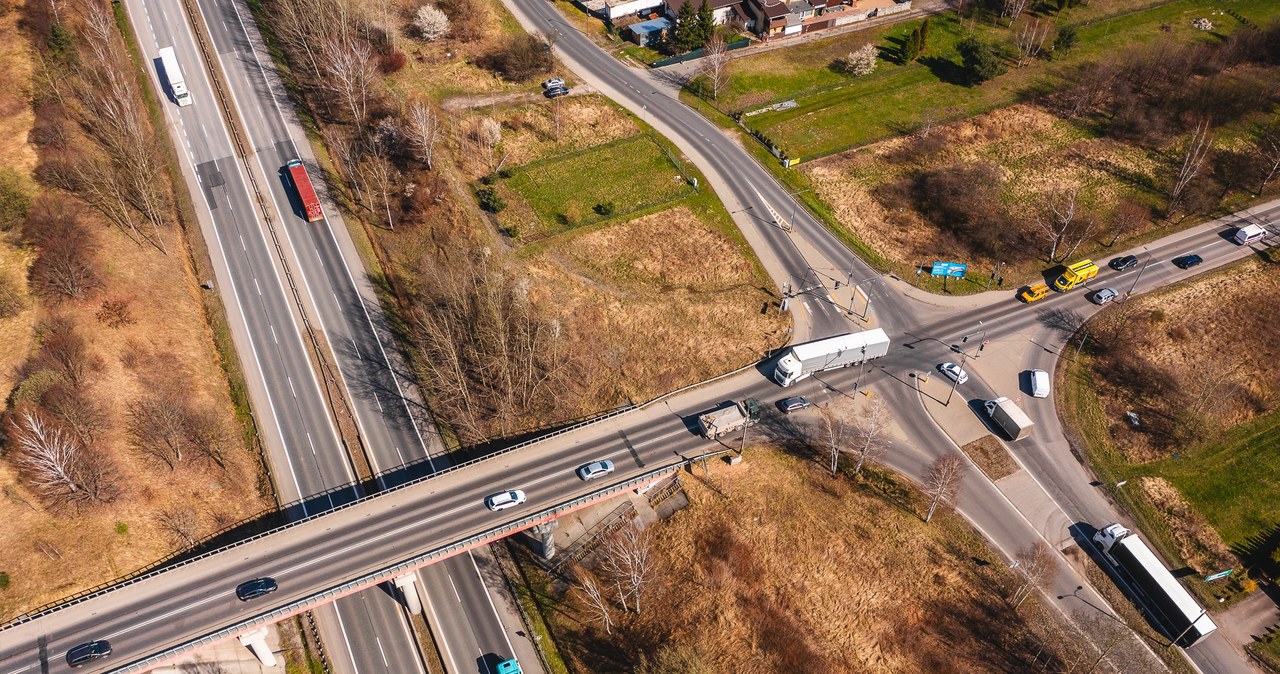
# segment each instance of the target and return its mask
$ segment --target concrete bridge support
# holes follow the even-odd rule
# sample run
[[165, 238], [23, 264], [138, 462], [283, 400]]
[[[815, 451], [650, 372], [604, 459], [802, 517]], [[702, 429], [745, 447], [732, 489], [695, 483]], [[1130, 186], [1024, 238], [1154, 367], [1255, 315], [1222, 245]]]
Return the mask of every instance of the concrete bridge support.
[[558, 525], [557, 520], [551, 520], [534, 526], [529, 530], [538, 537], [542, 555], [544, 559], [549, 560], [555, 556], [556, 550], [554, 538], [553, 534]]
[[400, 592], [406, 607], [412, 614], [419, 615], [423, 614], [423, 609], [420, 598], [416, 589], [416, 573], [411, 573], [395, 578], [394, 583]]
[[266, 641], [268, 630], [265, 626], [250, 632], [239, 636], [238, 638], [241, 644], [249, 649], [254, 654], [264, 667], [275, 667], [277, 663], [275, 656]]

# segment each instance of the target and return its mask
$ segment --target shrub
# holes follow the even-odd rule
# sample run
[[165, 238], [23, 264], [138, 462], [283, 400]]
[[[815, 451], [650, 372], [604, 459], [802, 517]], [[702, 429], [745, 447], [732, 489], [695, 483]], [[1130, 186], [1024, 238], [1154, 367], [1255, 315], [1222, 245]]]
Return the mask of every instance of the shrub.
[[388, 75], [398, 72], [406, 66], [407, 62], [407, 58], [405, 54], [397, 50], [394, 50], [389, 53], [383, 55], [379, 57], [379, 68], [382, 73]]
[[605, 217], [609, 217], [614, 215], [616, 211], [615, 203], [611, 201], [595, 205], [593, 209], [597, 214]]
[[7, 590], [10, 586], [11, 582], [10, 575], [6, 572], [0, 572], [0, 590]]
[[414, 24], [419, 36], [428, 42], [432, 42], [448, 34], [451, 24], [449, 17], [445, 12], [433, 5], [428, 4], [422, 6], [415, 15]]
[[855, 76], [863, 76], [874, 72], [878, 64], [878, 50], [874, 45], [868, 44], [848, 54], [837, 63], [841, 72]]
[[476, 193], [480, 207], [485, 211], [496, 214], [505, 209], [507, 205], [500, 195], [491, 187], [482, 187], [476, 190]]
[[9, 274], [2, 274], [0, 278], [0, 318], [9, 318], [18, 314], [26, 304], [20, 286]]
[[115, 522], [114, 530], [116, 534], [120, 535], [124, 535], [128, 533], [129, 527], [127, 523], [122, 521]]
[[1007, 66], [1003, 61], [999, 52], [995, 46], [971, 36], [961, 41], [957, 46], [963, 60], [963, 68], [971, 84], [979, 84], [994, 78], [1006, 72]]
[[536, 75], [550, 72], [554, 65], [550, 44], [538, 36], [524, 33], [507, 41], [504, 46], [484, 59], [483, 65], [511, 81], [525, 81]]
[[11, 168], [0, 169], [0, 230], [7, 231], [24, 221], [31, 204], [31, 199], [24, 186], [22, 177]]

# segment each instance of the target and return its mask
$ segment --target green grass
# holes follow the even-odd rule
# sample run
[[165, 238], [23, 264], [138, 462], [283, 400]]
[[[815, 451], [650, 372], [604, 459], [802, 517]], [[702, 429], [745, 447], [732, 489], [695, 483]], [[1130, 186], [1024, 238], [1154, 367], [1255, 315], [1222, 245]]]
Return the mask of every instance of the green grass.
[[[542, 232], [553, 234], [601, 221], [629, 215], [677, 200], [693, 192], [685, 169], [673, 161], [673, 155], [647, 134], [638, 134], [579, 152], [534, 162], [512, 170], [509, 178], [498, 182], [506, 189], [522, 198], [539, 218]], [[597, 212], [597, 205], [612, 204], [614, 212], [607, 214]]]
[[[742, 111], [785, 100], [797, 100], [798, 108], [745, 118], [747, 125], [764, 133], [792, 157], [810, 160], [902, 133], [916, 126], [927, 114], [943, 119], [963, 118], [1012, 103], [1058, 80], [1069, 66], [1094, 59], [1121, 46], [1153, 40], [1165, 34], [1180, 40], [1215, 39], [1241, 26], [1237, 20], [1213, 12], [1230, 8], [1260, 25], [1280, 14], [1280, 5], [1269, 0], [1178, 0], [1130, 8], [1105, 17], [1096, 15], [1107, 7], [1073, 9], [1051, 18], [1057, 25], [1078, 25], [1079, 34], [1076, 48], [1052, 61], [1038, 60], [977, 87], [962, 84], [956, 44], [971, 31], [981, 39], [1011, 45], [1013, 33], [1009, 28], [961, 19], [951, 12], [931, 19], [929, 49], [919, 62], [906, 65], [895, 63], [897, 45], [920, 21], [892, 25], [870, 32], [842, 36], [735, 60], [730, 85], [717, 104], [721, 112]], [[882, 60], [875, 74], [856, 79], [833, 71], [828, 65], [868, 40], [882, 49]], [[1208, 16], [1216, 23], [1214, 34], [1192, 29], [1192, 18]]]

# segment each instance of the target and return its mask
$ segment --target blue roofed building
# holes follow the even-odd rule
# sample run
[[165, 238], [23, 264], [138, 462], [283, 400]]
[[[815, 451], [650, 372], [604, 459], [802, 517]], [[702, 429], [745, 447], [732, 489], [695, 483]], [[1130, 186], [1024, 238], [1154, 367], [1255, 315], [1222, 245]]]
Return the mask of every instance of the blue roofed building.
[[654, 47], [662, 43], [667, 33], [673, 26], [672, 21], [661, 17], [632, 24], [626, 28], [632, 40], [642, 47]]

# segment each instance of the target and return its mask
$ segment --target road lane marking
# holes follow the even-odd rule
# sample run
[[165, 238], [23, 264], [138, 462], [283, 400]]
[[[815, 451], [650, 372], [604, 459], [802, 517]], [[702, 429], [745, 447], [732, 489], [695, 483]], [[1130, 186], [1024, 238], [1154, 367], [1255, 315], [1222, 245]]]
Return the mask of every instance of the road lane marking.
[[224, 596], [225, 592], [218, 593], [175, 609], [167, 613], [163, 614], [142, 622], [127, 626], [116, 632], [108, 634], [103, 637], [108, 640], [129, 632], [172, 617], [179, 614], [186, 612], [193, 608], [201, 606]]
[[297, 398], [296, 389], [295, 391], [291, 376], [286, 376], [287, 382], [288, 380], [289, 387], [295, 399]]

